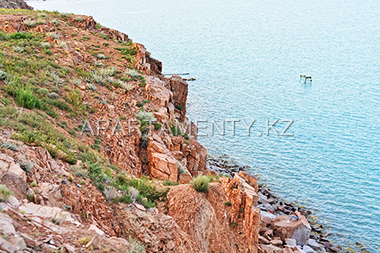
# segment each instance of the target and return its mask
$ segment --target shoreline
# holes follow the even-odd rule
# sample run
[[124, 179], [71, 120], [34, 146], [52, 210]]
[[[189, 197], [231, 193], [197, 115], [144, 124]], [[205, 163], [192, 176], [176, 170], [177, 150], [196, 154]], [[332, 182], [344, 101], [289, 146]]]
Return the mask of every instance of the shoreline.
[[[325, 231], [325, 225], [323, 225], [320, 217], [313, 215], [313, 212], [306, 207], [286, 200], [277, 194], [271, 193], [271, 189], [262, 183], [258, 183], [258, 206], [261, 212], [261, 217], [266, 216], [271, 217], [276, 216], [291, 215], [295, 212], [291, 210], [298, 210], [301, 215], [305, 216], [310, 225], [312, 233], [310, 235], [309, 239], [313, 240], [317, 243], [323, 246], [326, 252], [341, 252], [345, 250], [344, 252], [355, 252], [359, 251], [364, 252], [368, 252], [360, 242], [355, 242], [355, 246], [353, 249], [353, 245], [343, 247], [339, 245], [334, 244], [332, 240], [328, 239], [334, 234]], [[251, 167], [246, 165], [242, 166], [237, 164], [232, 164], [225, 159], [225, 155], [215, 158], [209, 156], [206, 162], [207, 168], [217, 173], [226, 175], [232, 178], [241, 171], [248, 173], [250, 172]], [[264, 236], [269, 229], [265, 229], [260, 228], [260, 236]], [[254, 177], [256, 177], [256, 175], [249, 174]], [[260, 244], [260, 237], [259, 242]]]

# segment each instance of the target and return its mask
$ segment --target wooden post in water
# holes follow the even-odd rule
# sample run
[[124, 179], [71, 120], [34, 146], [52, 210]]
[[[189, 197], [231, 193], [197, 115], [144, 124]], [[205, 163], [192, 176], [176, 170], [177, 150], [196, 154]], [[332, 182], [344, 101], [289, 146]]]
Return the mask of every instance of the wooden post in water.
[[303, 78], [304, 82], [305, 85], [308, 79], [311, 83], [312, 81], [312, 77], [310, 76], [304, 75], [300, 75], [300, 82]]

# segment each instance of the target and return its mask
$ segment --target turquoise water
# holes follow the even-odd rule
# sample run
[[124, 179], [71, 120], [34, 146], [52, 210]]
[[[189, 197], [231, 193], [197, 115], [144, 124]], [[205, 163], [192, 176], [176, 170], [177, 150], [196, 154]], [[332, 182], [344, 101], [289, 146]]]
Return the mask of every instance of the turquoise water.
[[[170, 0], [152, 1], [89, 0], [75, 1], [48, 0], [44, 2], [29, 1], [31, 5], [41, 9], [53, 10], [91, 15], [102, 24], [125, 32], [136, 42], [144, 44], [154, 57], [162, 61], [165, 73], [180, 73], [189, 72], [197, 81], [189, 82], [188, 115], [193, 120], [209, 120], [199, 125], [209, 129], [200, 130], [202, 134], [211, 134], [211, 120], [221, 125], [222, 120], [241, 120], [236, 123], [236, 135], [232, 136], [232, 123], [226, 123], [225, 137], [216, 131], [214, 136], [198, 138], [211, 155], [227, 154], [235, 159], [238, 163], [250, 165], [266, 184], [286, 199], [310, 207], [334, 235], [330, 239], [343, 246], [360, 241], [372, 252], [380, 252], [380, 169], [380, 138], [379, 133], [380, 113], [380, 1], [338, 0], [275, 0], [261, 1], [223, 0], [219, 1], [209, 0], [185, 2]], [[294, 123], [288, 130], [294, 137], [276, 136], [272, 130], [269, 136], [257, 134], [265, 132], [267, 118], [272, 123], [276, 120], [292, 119]], [[313, 76], [312, 84], [303, 85], [299, 81], [300, 73]], [[247, 136], [242, 120], [251, 123], [253, 119], [257, 120], [251, 130], [251, 136]], [[275, 126], [280, 132], [285, 123]]]

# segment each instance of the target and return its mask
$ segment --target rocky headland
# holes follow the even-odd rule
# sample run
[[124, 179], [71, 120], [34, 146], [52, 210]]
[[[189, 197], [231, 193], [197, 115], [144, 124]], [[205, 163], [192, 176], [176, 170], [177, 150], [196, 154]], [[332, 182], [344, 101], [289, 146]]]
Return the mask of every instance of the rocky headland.
[[287, 224], [294, 205], [283, 202], [257, 183], [257, 178], [241, 169], [231, 168], [219, 161], [207, 159], [207, 151], [196, 139], [197, 128], [186, 117], [187, 84], [178, 74], [167, 78], [161, 74], [162, 64], [151, 56], [142, 44], [134, 43], [124, 33], [100, 26], [92, 17], [53, 12], [0, 9], [0, 148], [0, 250], [4, 252], [257, 252], [340, 252], [324, 236], [312, 234], [320, 228], [309, 223], [306, 210], [300, 210], [302, 218]]

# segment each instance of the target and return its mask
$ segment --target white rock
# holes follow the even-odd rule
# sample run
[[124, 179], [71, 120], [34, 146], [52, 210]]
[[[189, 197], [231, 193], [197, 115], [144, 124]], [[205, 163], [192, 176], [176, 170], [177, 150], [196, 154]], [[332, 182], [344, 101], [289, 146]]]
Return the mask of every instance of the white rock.
[[303, 250], [307, 253], [315, 253], [315, 252], [310, 246], [306, 245], [303, 247]]
[[308, 244], [313, 250], [320, 251], [323, 249], [324, 249], [324, 247], [316, 242], [317, 241], [313, 239], [309, 239], [308, 242]]
[[7, 202], [9, 205], [15, 208], [16, 208], [21, 204], [19, 200], [14, 196], [10, 196]]
[[27, 179], [27, 177], [25, 171], [21, 169], [20, 165], [16, 163], [12, 163], [9, 168], [8, 171], [8, 172], [12, 172], [17, 175], [19, 176], [26, 181]]
[[91, 225], [88, 230], [92, 230], [94, 231], [103, 238], [105, 238], [105, 233], [94, 225]]
[[296, 247], [296, 240], [291, 238], [286, 238], [285, 241], [286, 245], [288, 245], [292, 247]]
[[13, 224], [13, 220], [10, 216], [6, 215], [8, 214], [0, 213], [0, 234], [7, 236], [16, 234], [15, 228], [14, 228]]

